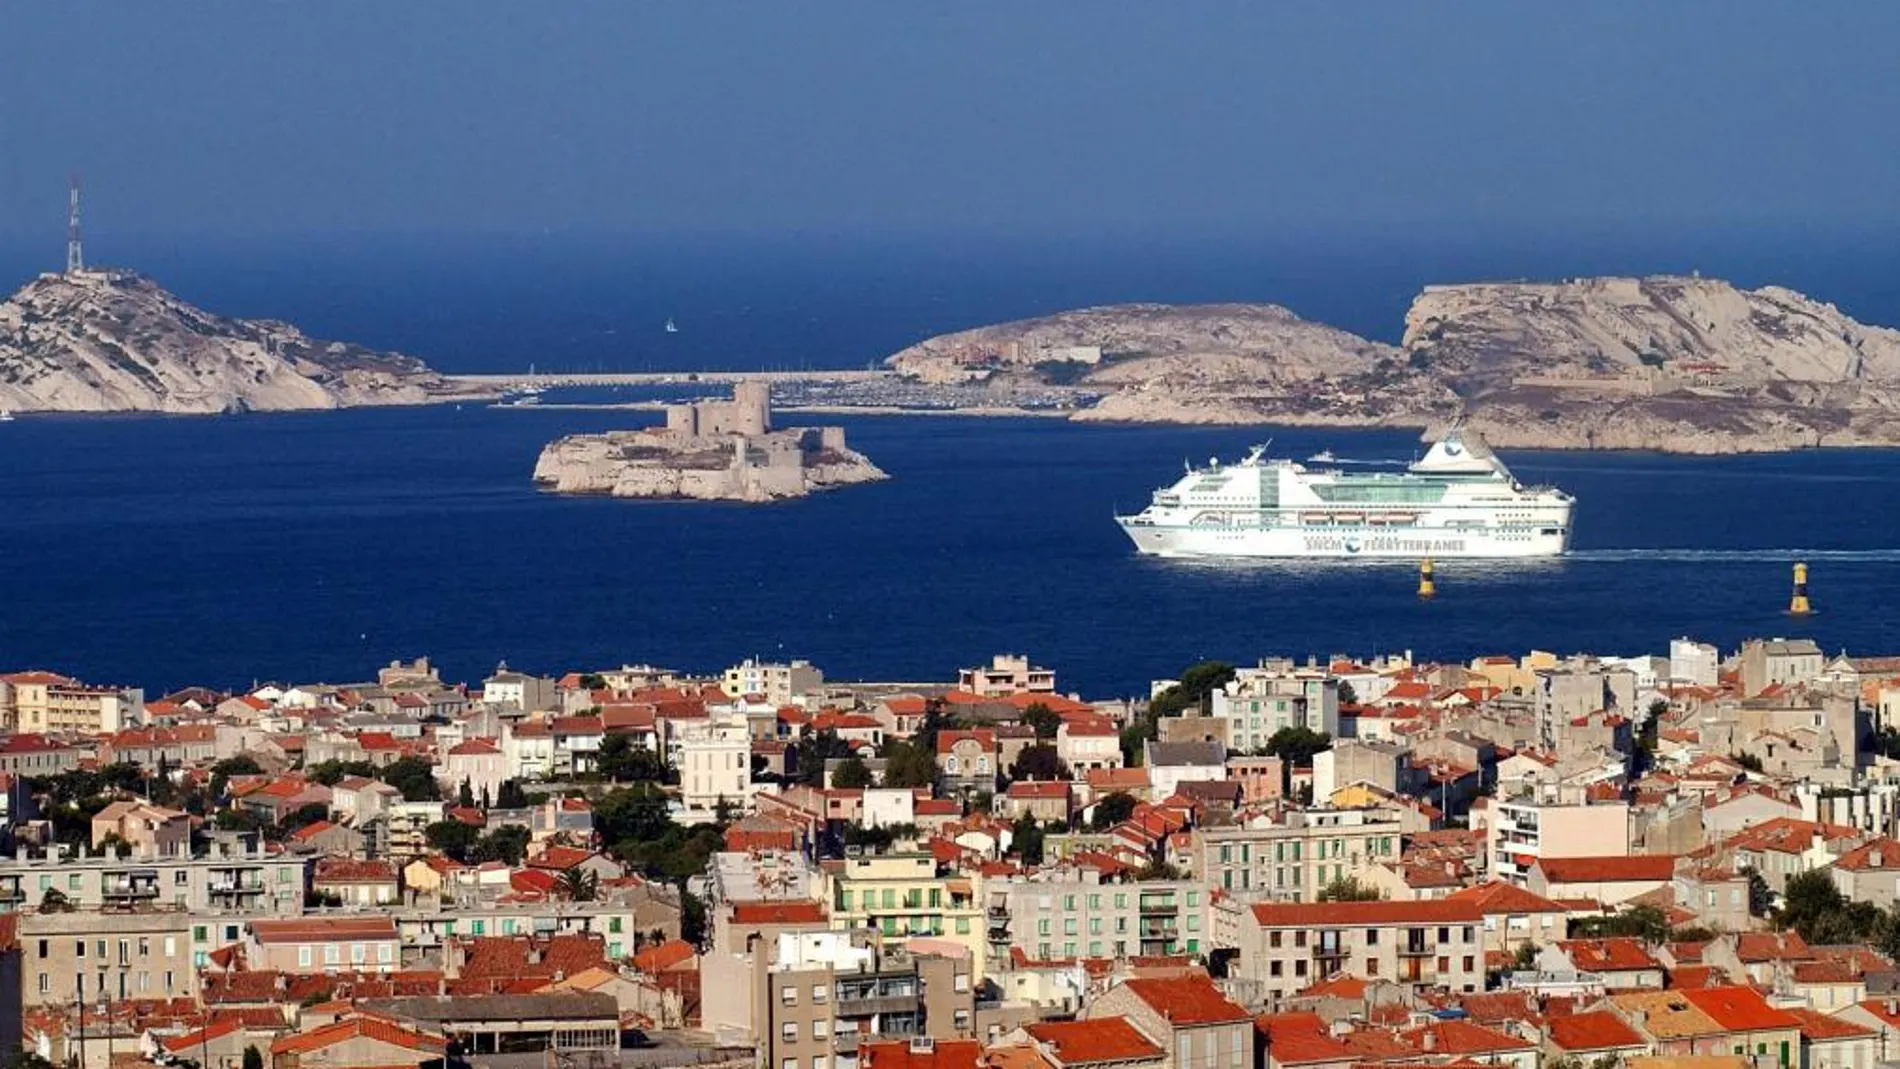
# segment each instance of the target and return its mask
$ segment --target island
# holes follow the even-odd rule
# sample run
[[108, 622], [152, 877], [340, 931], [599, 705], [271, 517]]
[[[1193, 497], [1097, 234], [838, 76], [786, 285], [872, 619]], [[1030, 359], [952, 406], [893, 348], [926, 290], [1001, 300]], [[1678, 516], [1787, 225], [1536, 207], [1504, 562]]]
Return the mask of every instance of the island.
[[1571, 449], [1637, 449], [1695, 453], [1777, 451], [1816, 446], [1900, 445], [1900, 331], [1861, 324], [1833, 306], [1778, 286], [1750, 290], [1696, 275], [1434, 285], [1414, 298], [1398, 345], [1372, 341], [1267, 304], [1105, 306], [961, 331], [920, 342], [889, 357], [886, 366], [918, 386], [1004, 399], [1033, 390], [1068, 389], [1076, 397], [1068, 418], [1104, 422], [1433, 427], [1459, 422], [1503, 447]]
[[889, 477], [862, 454], [847, 447], [841, 426], [772, 428], [769, 383], [737, 382], [732, 399], [665, 406], [665, 425], [645, 429], [565, 436], [547, 445], [536, 460], [534, 482], [554, 492], [629, 498], [717, 500], [757, 503], [807, 496], [814, 492], [882, 480]]
[[323, 409], [357, 406], [422, 404], [482, 397], [483, 391], [454, 383], [411, 357], [310, 338], [286, 322], [227, 318], [195, 307], [140, 274], [127, 270], [89, 268], [40, 275], [0, 304], [0, 409], [21, 412], [149, 412], [185, 414]]

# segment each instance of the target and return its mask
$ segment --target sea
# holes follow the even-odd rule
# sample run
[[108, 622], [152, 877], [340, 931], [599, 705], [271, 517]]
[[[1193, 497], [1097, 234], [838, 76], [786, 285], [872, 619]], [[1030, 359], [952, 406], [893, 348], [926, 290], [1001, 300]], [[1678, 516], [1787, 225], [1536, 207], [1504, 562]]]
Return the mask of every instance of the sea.
[[[1866, 450], [1707, 458], [1635, 453], [1505, 452], [1522, 480], [1558, 484], [1579, 498], [1574, 553], [1560, 561], [1439, 564], [1437, 598], [1420, 601], [1411, 564], [1166, 562], [1138, 556], [1112, 521], [1193, 462], [1232, 457], [1270, 437], [1272, 454], [1305, 457], [1323, 449], [1365, 466], [1403, 464], [1420, 449], [1415, 434], [1394, 431], [1100, 426], [1030, 418], [785, 416], [783, 422], [837, 422], [891, 480], [768, 506], [565, 498], [538, 492], [529, 479], [540, 446], [561, 435], [644, 424], [651, 412], [464, 406], [216, 417], [25, 416], [0, 428], [0, 668], [40, 667], [157, 692], [180, 686], [357, 680], [390, 660], [429, 656], [452, 679], [478, 679], [498, 665], [545, 673], [639, 662], [708, 673], [745, 657], [810, 659], [834, 679], [937, 681], [1000, 652], [1020, 652], [1056, 670], [1060, 687], [1098, 697], [1139, 694], [1198, 659], [1409, 652], [1440, 661], [1530, 650], [1657, 653], [1684, 634], [1731, 648], [1749, 636], [1811, 636], [1829, 651], [1899, 651], [1900, 451]], [[720, 270], [710, 254], [669, 275], [657, 252], [581, 262], [413, 250], [380, 288], [351, 273], [342, 250], [304, 249], [293, 267], [264, 253], [183, 254], [157, 244], [137, 264], [190, 299], [231, 314], [282, 316], [317, 334], [410, 351], [447, 370], [857, 367], [934, 332], [1078, 305], [1143, 298], [1272, 300], [1374, 336], [1396, 337], [1406, 298], [1426, 278], [1551, 276], [1550, 261], [1475, 258], [1461, 271], [1425, 258], [1358, 262], [1344, 251], [1300, 270], [1288, 249], [1197, 261], [1157, 254], [1108, 269], [1099, 255], [985, 257], [971, 250], [776, 249]], [[1731, 278], [1806, 288], [1867, 321], [1894, 322], [1892, 251], [1826, 255], [1795, 242], [1795, 252], [1730, 262]], [[1604, 250], [1574, 258], [1582, 271], [1676, 270], [1681, 264]], [[1814, 615], [1788, 617], [1791, 566], [1809, 563]], [[549, 402], [649, 399], [664, 391], [550, 395]]]

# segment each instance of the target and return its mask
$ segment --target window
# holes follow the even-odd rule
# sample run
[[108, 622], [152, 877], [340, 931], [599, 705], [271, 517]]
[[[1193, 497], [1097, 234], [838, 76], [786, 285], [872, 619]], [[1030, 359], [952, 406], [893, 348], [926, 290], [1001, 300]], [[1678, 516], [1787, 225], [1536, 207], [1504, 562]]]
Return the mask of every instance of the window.
[[1464, 971], [1469, 972], [1473, 971], [1474, 967], [1474, 956], [1467, 955], [1462, 958], [1462, 966]]
[[235, 924], [229, 924], [225, 926], [224, 935], [224, 940], [227, 944], [238, 941], [239, 935], [239, 926]]
[[138, 938], [138, 956], [145, 957], [149, 956], [150, 951], [149, 938], [142, 936]]
[[395, 956], [395, 950], [394, 946], [388, 943], [384, 943], [378, 946], [378, 961], [382, 963], [393, 963]]
[[46, 958], [49, 953], [49, 941], [44, 938], [38, 939], [38, 956], [42, 959]]
[[1282, 933], [1278, 930], [1274, 930], [1269, 933], [1269, 947], [1276, 950], [1282, 946]]
[[43, 892], [51, 888], [52, 880], [51, 875], [41, 875], [39, 878], [39, 889]]
[[306, 945], [299, 947], [298, 954], [298, 960], [299, 966], [306, 969], [312, 966], [313, 962], [312, 948]]
[[193, 942], [205, 942], [207, 939], [207, 928], [203, 925], [193, 926], [192, 933]]
[[68, 889], [76, 891], [81, 889], [82, 875], [78, 873], [69, 874], [68, 881]]
[[75, 957], [82, 959], [86, 956], [86, 941], [82, 939], [75, 941]]
[[1379, 929], [1375, 928], [1368, 928], [1365, 932], [1365, 941], [1368, 946], [1377, 946], [1379, 942]]
[[823, 1003], [828, 1001], [828, 989], [826, 985], [822, 984], [814, 984], [811, 988], [810, 998], [814, 1004]]
[[812, 1021], [812, 1030], [814, 1038], [820, 1039], [829, 1038], [831, 1023], [828, 1019], [822, 1018]]
[[1064, 919], [1064, 935], [1073, 935], [1077, 934], [1077, 922], [1073, 917]]
[[958, 917], [955, 923], [956, 933], [960, 935], [966, 935], [970, 934], [970, 920], [966, 917]]
[[361, 964], [365, 962], [367, 958], [366, 948], [364, 944], [360, 943], [354, 943], [351, 947], [350, 961], [354, 964]]
[[181, 869], [175, 871], [174, 876], [174, 882], [175, 886], [187, 886], [189, 882], [189, 875], [187, 870]]
[[1449, 966], [1450, 959], [1446, 956], [1440, 956], [1437, 960], [1437, 969], [1441, 974], [1449, 971]]
[[1038, 920], [1037, 934], [1043, 936], [1051, 935], [1051, 921], [1045, 918]]
[[623, 918], [616, 916], [609, 918], [608, 931], [616, 934], [622, 932]]
[[46, 973], [40, 973], [38, 977], [38, 989], [41, 994], [46, 994], [50, 992], [50, 975]]
[[797, 1003], [797, 990], [795, 986], [782, 986], [781, 993], [781, 1004], [784, 1006], [795, 1006]]
[[332, 965], [339, 964], [341, 960], [341, 953], [340, 948], [337, 944], [331, 943], [323, 946], [323, 960], [326, 965]]
[[1365, 974], [1368, 978], [1378, 976], [1379, 972], [1379, 960], [1375, 957], [1370, 957], [1365, 960]]
[[817, 1055], [812, 1058], [812, 1069], [827, 1069], [827, 1057], [823, 1055]]
[[798, 1041], [798, 1026], [797, 1022], [784, 1022], [781, 1028], [781, 1040], [788, 1043], [794, 1043]]

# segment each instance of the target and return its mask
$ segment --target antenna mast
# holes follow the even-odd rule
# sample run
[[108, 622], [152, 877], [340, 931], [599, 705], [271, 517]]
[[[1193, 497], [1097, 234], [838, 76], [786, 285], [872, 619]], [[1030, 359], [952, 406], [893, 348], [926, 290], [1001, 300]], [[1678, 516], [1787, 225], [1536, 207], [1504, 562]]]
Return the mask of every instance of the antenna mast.
[[80, 222], [80, 200], [81, 194], [80, 175], [75, 171], [71, 176], [69, 190], [69, 210], [66, 273], [70, 275], [80, 273], [84, 268]]

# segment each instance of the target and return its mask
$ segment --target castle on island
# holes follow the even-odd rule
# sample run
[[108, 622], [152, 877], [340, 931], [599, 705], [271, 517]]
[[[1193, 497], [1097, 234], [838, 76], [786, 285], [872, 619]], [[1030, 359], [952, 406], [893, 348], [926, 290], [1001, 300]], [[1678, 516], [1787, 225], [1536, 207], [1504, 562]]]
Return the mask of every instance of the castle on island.
[[735, 384], [732, 399], [666, 405], [664, 434], [681, 439], [741, 439], [734, 443], [734, 466], [801, 466], [806, 452], [841, 453], [846, 449], [843, 427], [795, 428], [779, 432], [773, 432], [769, 384], [761, 381], [743, 381]]

